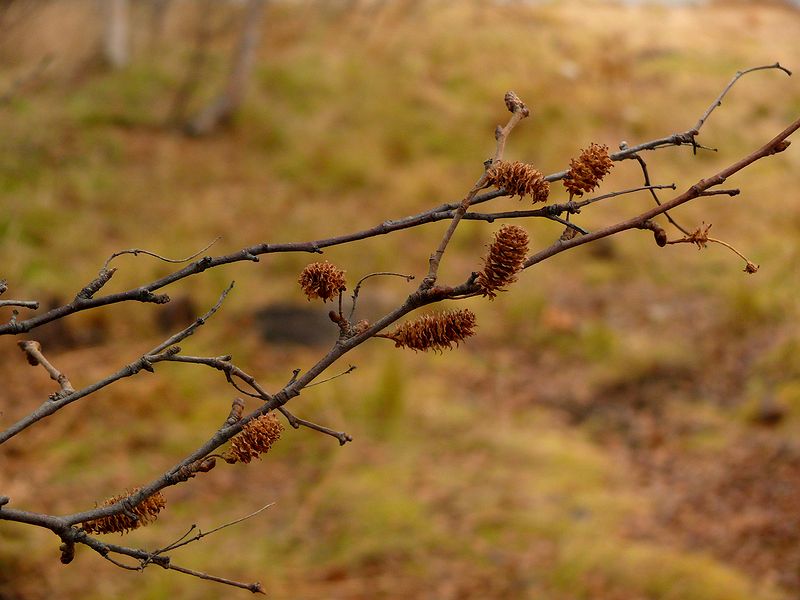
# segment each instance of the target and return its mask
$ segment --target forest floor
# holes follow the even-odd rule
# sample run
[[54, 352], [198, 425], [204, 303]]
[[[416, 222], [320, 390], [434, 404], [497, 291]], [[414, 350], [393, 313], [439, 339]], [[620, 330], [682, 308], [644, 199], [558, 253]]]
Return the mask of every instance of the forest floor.
[[[110, 541], [153, 548], [177, 539], [193, 522], [206, 530], [274, 503], [253, 519], [174, 553], [175, 563], [233, 578], [261, 581], [271, 599], [516, 598], [631, 600], [789, 600], [800, 591], [800, 340], [798, 155], [795, 147], [734, 177], [741, 196], [702, 198], [672, 215], [692, 230], [704, 223], [761, 268], [746, 275], [743, 261], [718, 244], [655, 246], [650, 232], [631, 232], [557, 256], [531, 269], [498, 299], [467, 301], [478, 316], [478, 334], [454, 351], [436, 355], [397, 350], [388, 340], [372, 339], [329, 372], [358, 368], [291, 401], [297, 415], [352, 434], [346, 447], [310, 430], [288, 430], [266, 457], [249, 465], [226, 465], [166, 492], [168, 506], [155, 524]], [[0, 25], [0, 92], [24, 81], [0, 107], [0, 254], [9, 296], [40, 299], [48, 307], [68, 301], [116, 250], [141, 247], [172, 258], [189, 255], [221, 236], [209, 253], [222, 254], [259, 242], [306, 241], [361, 229], [463, 197], [494, 148], [494, 127], [506, 118], [502, 94], [513, 88], [534, 110], [510, 138], [506, 156], [554, 173], [592, 141], [617, 148], [690, 128], [738, 69], [776, 62], [800, 70], [800, 13], [765, 2], [673, 8], [565, 2], [536, 6], [482, 2], [437, 3], [422, 0], [348, 12], [314, 3], [270, 3], [258, 62], [245, 106], [231, 127], [211, 138], [187, 139], [168, 124], [202, 16], [189, 5], [171, 10], [160, 36], [144, 33], [148, 15], [137, 13], [134, 64], [112, 73], [92, 61], [91, 2], [49, 2]], [[219, 374], [175, 364], [112, 385], [0, 446], [0, 490], [16, 507], [58, 514], [75, 512], [148, 481], [202, 442], [227, 415], [233, 391]], [[130, 303], [79, 315], [29, 333], [76, 386], [85, 386], [126, 364], [207, 309], [232, 279], [237, 285], [220, 312], [183, 345], [191, 355], [230, 355], [269, 390], [283, 386], [293, 369], [310, 367], [337, 335], [322, 305], [307, 303], [295, 282], [309, 255], [285, 254], [214, 270], [167, 288], [176, 309]], [[233, 597], [237, 592], [152, 567], [141, 574], [122, 571], [82, 548], [72, 565], [62, 566], [53, 534], [0, 522], [0, 599], [80, 598], [195, 599]], [[800, 114], [800, 91], [795, 78], [773, 69], [744, 76], [705, 125], [699, 140], [718, 152], [673, 148], [646, 155], [653, 181], [685, 188], [766, 142]], [[441, 223], [326, 250], [324, 258], [346, 269], [350, 283], [370, 272], [389, 270], [422, 276], [445, 224]], [[55, 389], [43, 370], [29, 367], [11, 338], [0, 346], [0, 428], [30, 411]], [[214, 94], [225, 70], [235, 22], [227, 5], [211, 3], [204, 71], [186, 113]], [[497, 225], [462, 224], [441, 269], [444, 282], [459, 282], [476, 269]], [[378, 277], [363, 290], [360, 315], [371, 320], [403, 300], [413, 284]], [[173, 266], [146, 256], [122, 256], [109, 290], [122, 290], [165, 275]], [[648, 207], [653, 199], [640, 193], [584, 210], [576, 222], [593, 230]], [[601, 192], [641, 184], [637, 164], [617, 164]], [[559, 236], [561, 225], [525, 221], [536, 250]], [[510, 211], [525, 204], [502, 197], [491, 208]], [[286, 313], [299, 320], [287, 331]]]

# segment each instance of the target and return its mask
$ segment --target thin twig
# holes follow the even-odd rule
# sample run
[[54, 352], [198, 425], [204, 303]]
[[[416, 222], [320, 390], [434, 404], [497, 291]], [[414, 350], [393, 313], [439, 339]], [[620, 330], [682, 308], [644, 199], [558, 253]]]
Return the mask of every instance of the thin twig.
[[[457, 227], [463, 216], [467, 211], [471, 203], [480, 190], [486, 187], [487, 179], [486, 170], [463, 199], [454, 213], [451, 221], [437, 248], [430, 256], [428, 273], [421, 283], [419, 289], [421, 291], [431, 289], [436, 282], [438, 270], [442, 257]], [[505, 97], [506, 106], [512, 114], [505, 127], [498, 126], [495, 132], [496, 144], [495, 154], [489, 167], [503, 159], [506, 142], [510, 134], [519, 122], [531, 114], [528, 108], [514, 92], [509, 91]]]
[[29, 364], [33, 366], [41, 365], [47, 372], [52, 380], [56, 381], [60, 387], [60, 392], [51, 396], [50, 400], [56, 400], [75, 391], [67, 376], [61, 372], [48, 361], [41, 351], [41, 346], [39, 342], [27, 340], [29, 341], [19, 341], [18, 345], [21, 349], [27, 355]]
[[[647, 164], [643, 158], [637, 154], [631, 157], [636, 160], [640, 166], [644, 179], [645, 185], [650, 185], [650, 178]], [[667, 219], [669, 223], [673, 225], [677, 229], [686, 235], [689, 234], [688, 230], [682, 226], [671, 216], [669, 212], [665, 212], [664, 215]], [[651, 188], [650, 192], [657, 206], [662, 204], [655, 190]], [[673, 183], [673, 190], [676, 189]]]
[[312, 422], [299, 418], [294, 415], [284, 407], [279, 407], [278, 410], [282, 413], [289, 423], [294, 429], [298, 429], [302, 426], [325, 434], [336, 438], [341, 446], [353, 440], [352, 436], [344, 432], [340, 432]]
[[307, 388], [326, 383], [338, 378], [346, 375], [354, 371], [357, 367], [353, 365], [349, 365], [346, 370], [338, 374], [325, 379], [308, 384], [306, 387]]
[[196, 535], [188, 539], [184, 539], [197, 526], [192, 524], [192, 528], [177, 541], [162, 549], [154, 552], [154, 554], [162, 554], [165, 552], [170, 552], [176, 549], [194, 542], [228, 527], [235, 525], [256, 516], [267, 509], [275, 505], [275, 502], [270, 502], [257, 510], [245, 516], [226, 523], [206, 532], [199, 531]]
[[416, 278], [414, 275], [408, 275], [394, 272], [384, 271], [367, 274], [361, 278], [354, 288], [352, 296], [351, 294], [352, 304], [348, 320], [352, 322], [353, 316], [355, 312], [358, 297], [362, 284], [368, 279], [377, 276], [394, 276], [404, 278], [408, 283]]
[[141, 254], [147, 255], [158, 259], [164, 262], [177, 264], [187, 262], [195, 258], [210, 248], [220, 240], [222, 236], [219, 236], [206, 246], [190, 256], [182, 259], [171, 259], [150, 251], [136, 248], [119, 251], [112, 254], [106, 261], [102, 267], [106, 270], [112, 260], [121, 255], [130, 254], [137, 256]]
[[126, 365], [114, 373], [84, 388], [72, 392], [56, 399], [49, 399], [32, 412], [16, 422], [0, 433], [0, 445], [37, 422], [53, 414], [62, 408], [84, 397], [88, 396], [109, 385], [124, 378], [132, 376], [143, 370], [153, 371], [151, 360], [156, 354], [159, 361], [165, 360], [169, 353], [160, 354], [164, 349], [168, 348], [193, 333], [195, 329], [204, 323], [216, 312], [234, 284], [231, 284], [222, 294], [214, 307], [188, 327], [173, 336], [136, 360]]
[[21, 307], [35, 310], [39, 308], [39, 301], [10, 300], [0, 300], [0, 307], [13, 306]]
[[760, 70], [771, 69], [777, 69], [783, 71], [790, 77], [793, 73], [788, 69], [782, 66], [778, 61], [773, 64], [753, 67], [738, 71], [736, 73], [731, 80], [698, 120], [691, 131], [697, 134], [713, 111], [722, 104], [723, 99], [740, 78], [749, 73]]
[[574, 238], [570, 240], [560, 240], [549, 247], [534, 254], [528, 258], [524, 264], [524, 268], [528, 268], [566, 250], [630, 229], [640, 228], [643, 223], [667, 211], [677, 207], [698, 197], [710, 188], [724, 183], [727, 178], [759, 160], [785, 150], [787, 146], [786, 142], [787, 138], [800, 128], [800, 117], [778, 135], [758, 149], [709, 178], [700, 180], [683, 193], [671, 200], [642, 213], [634, 217], [607, 227], [594, 231], [588, 235]]
[[178, 566], [170, 562], [165, 568], [196, 577], [201, 579], [218, 583], [247, 590], [253, 593], [265, 594], [265, 591], [259, 582], [247, 583], [233, 580], [217, 576], [211, 575], [207, 573]]
[[218, 311], [227, 296], [234, 286], [233, 280], [221, 294], [214, 306], [202, 316], [197, 318], [194, 322], [179, 332], [175, 334], [151, 350], [147, 355], [154, 355], [158, 354], [168, 347], [174, 345], [192, 335], [196, 329], [205, 324], [208, 319]]

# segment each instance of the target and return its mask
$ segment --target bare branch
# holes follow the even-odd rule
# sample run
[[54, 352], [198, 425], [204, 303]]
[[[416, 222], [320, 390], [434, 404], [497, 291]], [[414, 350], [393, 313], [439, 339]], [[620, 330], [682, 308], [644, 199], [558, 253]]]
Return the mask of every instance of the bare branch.
[[39, 301], [10, 300], [0, 300], [0, 307], [15, 306], [32, 309], [34, 310], [39, 308]]
[[163, 350], [186, 338], [207, 321], [219, 308], [222, 302], [233, 287], [232, 283], [221, 295], [217, 302], [208, 312], [182, 331], [174, 335], [134, 361], [126, 365], [113, 374], [82, 389], [76, 390], [57, 398], [52, 398], [41, 405], [35, 410], [0, 433], [0, 445], [35, 423], [51, 415], [71, 403], [90, 395], [107, 386], [121, 379], [135, 375], [142, 370], [153, 371], [152, 365], [156, 356], [160, 360], [166, 360], [172, 353], [160, 354]]
[[107, 269], [111, 261], [122, 255], [129, 254], [136, 256], [142, 254], [154, 257], [164, 262], [171, 263], [185, 263], [195, 258], [216, 244], [223, 237], [219, 236], [217, 238], [201, 249], [188, 257], [180, 259], [173, 259], [167, 258], [157, 253], [142, 249], [137, 248], [124, 250], [113, 253], [106, 261], [100, 271]]
[[639, 228], [642, 223], [694, 199], [699, 197], [711, 187], [722, 184], [727, 178], [740, 171], [751, 164], [765, 157], [770, 156], [785, 149], [787, 138], [800, 128], [800, 117], [771, 140], [745, 157], [709, 178], [701, 180], [680, 195], [671, 200], [629, 219], [571, 240], [560, 240], [549, 247], [533, 255], [526, 260], [525, 269], [566, 250], [630, 229]]
[[333, 380], [346, 375], [353, 372], [357, 367], [353, 365], [349, 365], [346, 370], [338, 374], [322, 380], [311, 383], [306, 386], [307, 388], [326, 383]]
[[35, 341], [19, 341], [18, 345], [27, 356], [29, 364], [33, 366], [41, 365], [47, 371], [51, 378], [58, 383], [60, 387], [60, 391], [49, 398], [52, 400], [56, 400], [75, 391], [66, 375], [62, 373], [57, 369], [46, 359], [41, 350], [41, 345]]
[[[463, 199], [453, 215], [452, 219], [439, 245], [430, 257], [428, 273], [420, 285], [420, 290], [430, 289], [436, 282], [438, 269], [443, 255], [460, 221], [479, 191], [486, 187], [487, 177], [485, 171]], [[498, 126], [495, 132], [495, 137], [497, 142], [496, 151], [494, 157], [487, 167], [502, 160], [507, 139], [510, 134], [519, 122], [530, 115], [529, 109], [513, 91], [508, 91], [505, 97], [506, 105], [512, 115], [505, 127]]]
[[715, 100], [711, 104], [695, 124], [691, 131], [697, 134], [713, 111], [722, 104], [723, 99], [740, 78], [749, 73], [760, 70], [771, 69], [778, 69], [791, 76], [792, 72], [777, 62], [770, 65], [757, 66], [745, 69], [737, 72]]
[[184, 539], [197, 527], [193, 524], [189, 531], [176, 542], [169, 545], [162, 549], [155, 551], [153, 554], [157, 555], [172, 551], [176, 549], [194, 542], [228, 527], [235, 525], [254, 517], [269, 508], [275, 505], [275, 502], [270, 502], [257, 510], [245, 516], [223, 524], [206, 532], [199, 531], [196, 535], [188, 539]]
[[288, 422], [294, 429], [298, 429], [302, 426], [331, 436], [335, 438], [339, 441], [340, 447], [353, 440], [352, 436], [343, 432], [339, 432], [297, 417], [282, 406], [278, 410], [286, 417]]

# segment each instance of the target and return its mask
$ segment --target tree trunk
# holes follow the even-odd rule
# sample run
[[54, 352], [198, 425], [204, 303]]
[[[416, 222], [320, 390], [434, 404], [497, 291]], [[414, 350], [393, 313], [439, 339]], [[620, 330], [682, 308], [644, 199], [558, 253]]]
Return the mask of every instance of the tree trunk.
[[102, 57], [105, 63], [113, 69], [118, 69], [127, 66], [130, 60], [130, 38], [129, 15], [129, 0], [99, 0], [103, 23]]
[[260, 39], [262, 21], [267, 0], [249, 0], [245, 13], [245, 19], [238, 42], [234, 50], [228, 79], [222, 92], [217, 96], [186, 125], [186, 132], [191, 135], [206, 135], [214, 131], [219, 125], [229, 122], [242, 103], [255, 60], [257, 49]]

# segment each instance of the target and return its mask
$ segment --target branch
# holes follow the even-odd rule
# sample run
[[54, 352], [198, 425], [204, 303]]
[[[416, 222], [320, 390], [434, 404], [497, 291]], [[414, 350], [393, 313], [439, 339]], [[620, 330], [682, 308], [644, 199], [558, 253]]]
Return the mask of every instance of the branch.
[[[438, 269], [443, 255], [460, 221], [478, 192], [486, 186], [487, 180], [486, 172], [484, 172], [472, 188], [462, 200], [455, 212], [449, 225], [439, 245], [429, 259], [429, 270], [427, 275], [420, 284], [420, 290], [430, 289], [436, 282]], [[495, 155], [488, 167], [502, 160], [508, 136], [522, 119], [528, 117], [530, 113], [529, 109], [513, 91], [509, 91], [505, 96], [505, 103], [512, 115], [505, 127], [498, 126], [495, 132], [495, 136], [497, 143]]]
[[[470, 206], [507, 195], [504, 190], [494, 190], [483, 194], [471, 193], [459, 202], [445, 204], [415, 215], [383, 222], [371, 228], [356, 232], [312, 241], [275, 244], [264, 243], [251, 246], [230, 254], [217, 257], [205, 257], [161, 278], [134, 289], [97, 298], [84, 298], [25, 320], [17, 320], [0, 326], [0, 335], [14, 335], [28, 332], [34, 328], [77, 312], [111, 304], [128, 301], [153, 302], [166, 302], [170, 299], [164, 295], [154, 295], [155, 291], [180, 280], [226, 264], [242, 261], [258, 262], [260, 255], [272, 253], [295, 252], [319, 253], [325, 248], [353, 242], [410, 228], [446, 219], [453, 219], [455, 214], [466, 200]], [[653, 150], [676, 145], [688, 145], [697, 146], [694, 137], [698, 134], [693, 128], [686, 131], [657, 139], [624, 149], [609, 156], [615, 161], [632, 158], [642, 150]], [[567, 170], [546, 175], [547, 182], [558, 181], [566, 175]], [[744, 70], [742, 74], [762, 69], [785, 69], [777, 64]]]
[[165, 359], [158, 353], [193, 334], [196, 329], [202, 325], [218, 310], [225, 298], [232, 288], [232, 283], [221, 295], [216, 304], [204, 315], [187, 327], [160, 344], [134, 361], [126, 365], [113, 374], [82, 389], [73, 391], [61, 397], [49, 399], [35, 410], [0, 433], [0, 445], [35, 423], [53, 414], [62, 408], [107, 386], [121, 379], [135, 375], [142, 370], [153, 371], [152, 362], [154, 355], [161, 356], [160, 360]]
[[529, 257], [524, 264], [524, 268], [528, 268], [540, 262], [564, 251], [629, 229], [641, 228], [644, 223], [656, 216], [664, 213], [703, 195], [709, 188], [722, 184], [729, 177], [762, 158], [784, 151], [789, 145], [787, 138], [800, 128], [800, 118], [799, 118], [771, 140], [750, 154], [707, 179], [702, 179], [683, 193], [671, 200], [642, 213], [632, 218], [593, 232], [589, 234], [569, 240], [560, 240], [549, 247]]
[[136, 248], [119, 251], [114, 253], [107, 259], [102, 268], [101, 271], [106, 269], [114, 258], [126, 254], [132, 254], [136, 256], [143, 254], [154, 257], [164, 262], [171, 263], [182, 263], [187, 262], [195, 258], [210, 248], [220, 240], [222, 236], [219, 236], [206, 246], [195, 253], [183, 259], [171, 259], [150, 251]]
[[[235, 525], [256, 516], [265, 510], [275, 505], [274, 501], [263, 506], [257, 510], [245, 516], [226, 523], [206, 532], [199, 531], [196, 535], [189, 539], [185, 539], [189, 532], [180, 538], [178, 541], [171, 544], [162, 549], [155, 551], [153, 555], [159, 555], [165, 552], [170, 552], [176, 549], [194, 542], [228, 527]], [[191, 532], [196, 526], [192, 524]]]
[[39, 301], [11, 300], [0, 300], [0, 307], [12, 306], [16, 306], [35, 310], [39, 308]]
[[771, 69], [778, 69], [791, 76], [792, 72], [777, 62], [773, 64], [754, 67], [742, 70], [737, 72], [715, 100], [711, 104], [699, 119], [691, 130], [697, 134], [713, 111], [722, 104], [723, 99], [740, 78], [749, 73], [760, 70]]
[[74, 392], [75, 391], [66, 375], [62, 373], [51, 364], [44, 356], [41, 350], [41, 345], [35, 341], [19, 341], [18, 345], [27, 356], [29, 364], [33, 366], [41, 365], [47, 371], [51, 378], [59, 384], [61, 392], [51, 395], [50, 399], [54, 400]]
[[286, 418], [289, 423], [294, 429], [298, 429], [302, 426], [331, 436], [335, 438], [339, 441], [340, 447], [353, 440], [352, 436], [343, 432], [339, 432], [297, 417], [283, 407], [277, 408]]

